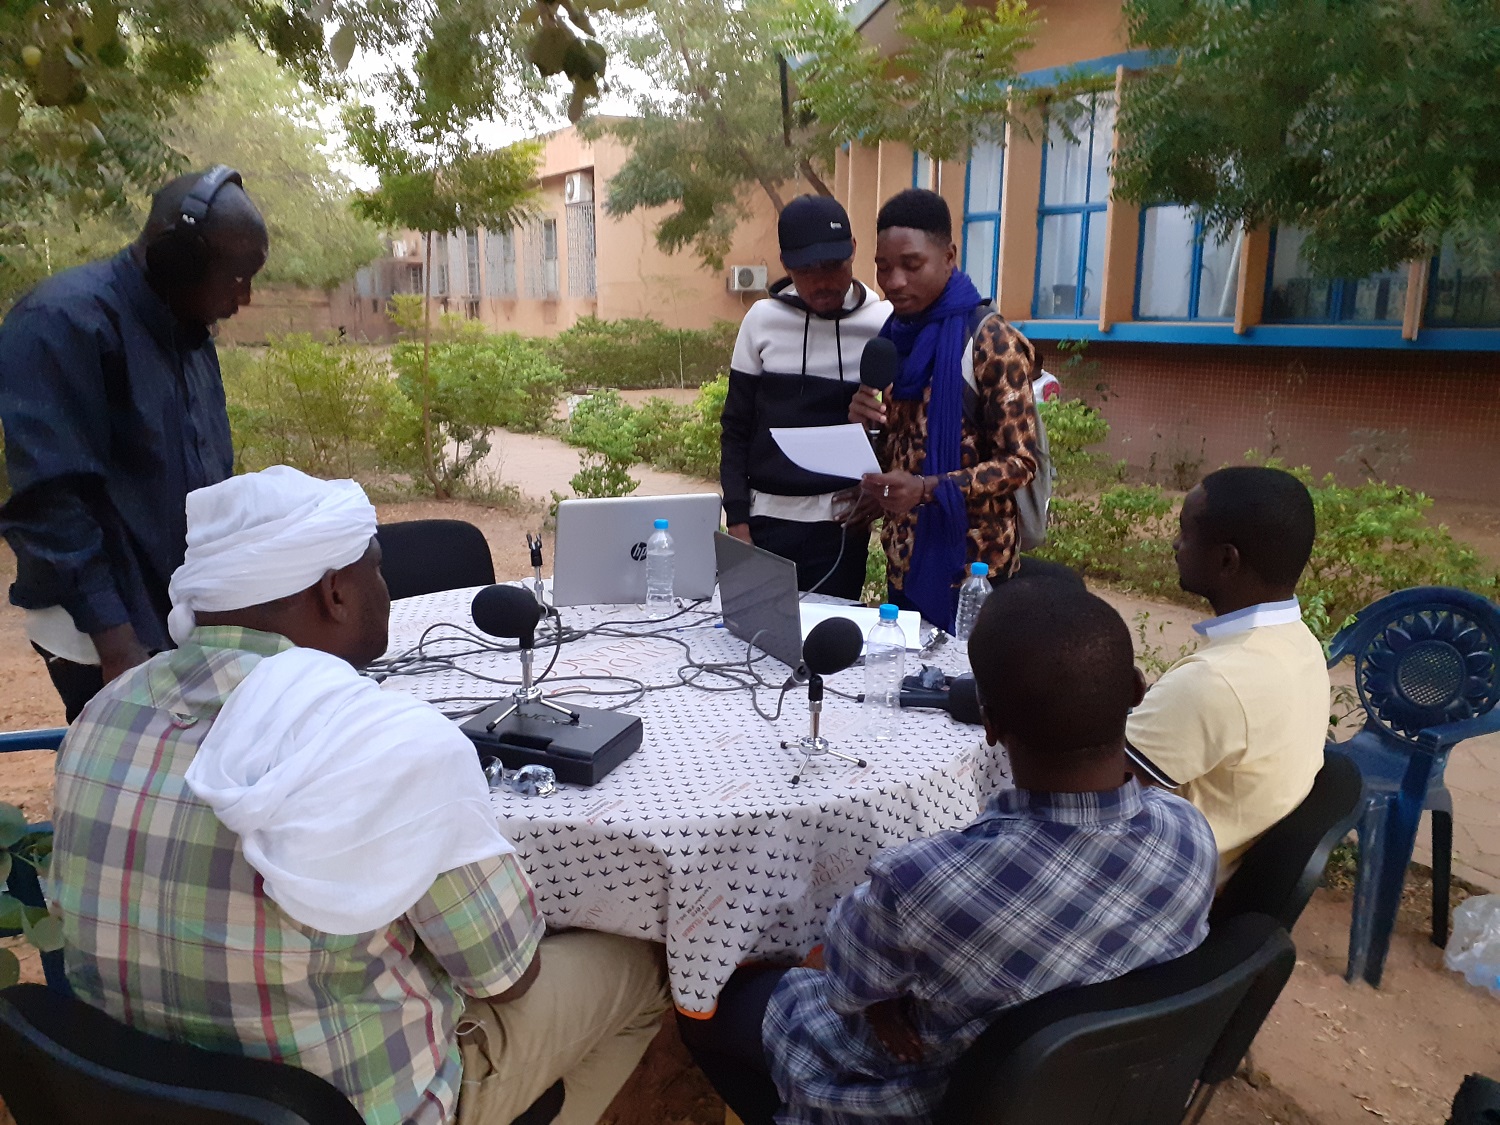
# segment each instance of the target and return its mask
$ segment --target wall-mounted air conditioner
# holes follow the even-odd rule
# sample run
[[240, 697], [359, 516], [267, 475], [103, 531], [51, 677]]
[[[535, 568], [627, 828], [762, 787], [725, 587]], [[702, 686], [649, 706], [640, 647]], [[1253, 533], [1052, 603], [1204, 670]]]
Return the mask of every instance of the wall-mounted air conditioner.
[[565, 203], [569, 204], [586, 202], [593, 200], [593, 182], [591, 173], [585, 172], [570, 173], [565, 177], [564, 188]]
[[728, 290], [735, 293], [765, 291], [767, 287], [768, 268], [762, 265], [731, 265], [728, 274]]

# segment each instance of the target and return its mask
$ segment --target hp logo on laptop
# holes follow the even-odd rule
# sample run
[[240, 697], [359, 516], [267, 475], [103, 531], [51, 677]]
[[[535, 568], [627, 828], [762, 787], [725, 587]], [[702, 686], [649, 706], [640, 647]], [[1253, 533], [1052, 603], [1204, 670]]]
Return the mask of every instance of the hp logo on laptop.
[[640, 562], [646, 559], [647, 555], [647, 545], [645, 541], [639, 541], [632, 545], [630, 549], [630, 556], [635, 562]]

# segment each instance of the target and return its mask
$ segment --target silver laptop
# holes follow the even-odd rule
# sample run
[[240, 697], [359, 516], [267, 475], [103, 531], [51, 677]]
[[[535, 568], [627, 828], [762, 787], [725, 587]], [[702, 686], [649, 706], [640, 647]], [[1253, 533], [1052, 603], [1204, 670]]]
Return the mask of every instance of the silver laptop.
[[718, 570], [720, 600], [725, 628], [736, 637], [793, 668], [801, 664], [803, 633], [801, 626], [796, 566], [793, 562], [722, 533], [716, 533], [714, 541]]
[[674, 550], [674, 594], [679, 598], [696, 599], [711, 597], [715, 582], [714, 534], [720, 524], [721, 498], [715, 493], [687, 495], [564, 500], [558, 507], [552, 595], [557, 606], [600, 604], [642, 604], [645, 600], [646, 542], [657, 518], [668, 519]]

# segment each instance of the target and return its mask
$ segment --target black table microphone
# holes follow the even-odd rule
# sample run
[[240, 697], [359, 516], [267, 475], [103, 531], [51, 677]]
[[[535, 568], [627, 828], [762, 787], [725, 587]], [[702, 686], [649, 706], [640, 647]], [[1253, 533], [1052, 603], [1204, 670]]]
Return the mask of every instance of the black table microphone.
[[535, 645], [535, 630], [543, 610], [534, 595], [521, 587], [497, 584], [482, 589], [475, 596], [471, 605], [471, 615], [477, 628], [488, 635], [517, 640], [522, 672], [522, 682], [509, 708], [488, 722], [487, 730], [492, 731], [526, 704], [535, 704], [555, 711], [574, 723], [578, 721], [577, 713], [543, 698], [541, 690], [533, 684], [533, 652]]
[[923, 688], [917, 676], [909, 676], [904, 679], [899, 699], [902, 708], [929, 708], [947, 711], [958, 722], [973, 725], [982, 725], [974, 679], [971, 673], [952, 677], [945, 677], [941, 687]]
[[809, 733], [794, 742], [782, 742], [782, 748], [802, 750], [803, 758], [796, 773], [791, 779], [792, 784], [798, 784], [812, 756], [825, 753], [864, 768], [868, 763], [863, 759], [832, 749], [828, 741], [819, 734], [819, 728], [824, 688], [822, 677], [844, 670], [859, 658], [864, 641], [859, 625], [847, 618], [829, 618], [815, 626], [803, 641], [803, 664], [808, 671]]
[[[877, 336], [868, 341], [862, 353], [860, 363], [860, 380], [863, 385], [879, 392], [884, 392], [893, 384], [901, 366], [894, 342], [886, 338]], [[873, 441], [880, 436], [881, 430], [879, 426], [867, 423], [867, 433]]]

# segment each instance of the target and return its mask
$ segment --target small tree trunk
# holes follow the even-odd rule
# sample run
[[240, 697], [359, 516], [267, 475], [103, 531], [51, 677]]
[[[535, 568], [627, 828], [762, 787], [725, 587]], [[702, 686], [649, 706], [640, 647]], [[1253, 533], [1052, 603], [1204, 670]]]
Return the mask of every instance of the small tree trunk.
[[435, 498], [441, 500], [448, 498], [447, 489], [437, 474], [432, 429], [430, 399], [431, 296], [432, 232], [425, 232], [423, 344], [421, 384], [422, 399], [421, 404], [424, 473], [433, 489]]

